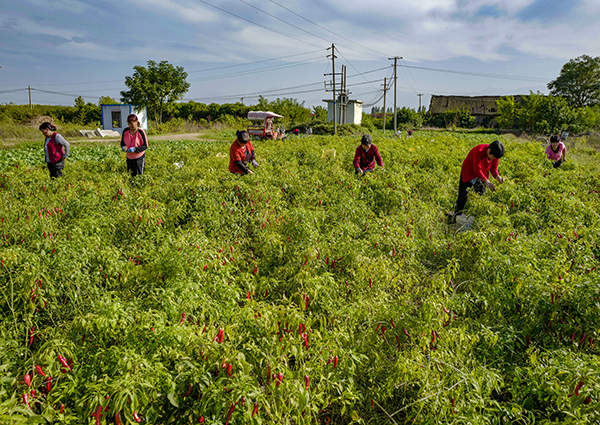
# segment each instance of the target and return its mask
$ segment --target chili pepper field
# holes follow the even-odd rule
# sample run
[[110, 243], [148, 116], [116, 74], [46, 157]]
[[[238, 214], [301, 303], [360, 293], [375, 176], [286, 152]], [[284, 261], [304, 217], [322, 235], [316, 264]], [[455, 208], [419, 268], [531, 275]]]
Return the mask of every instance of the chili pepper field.
[[[259, 166], [254, 175], [236, 176], [227, 171], [229, 147], [235, 133], [224, 133], [221, 141], [150, 142], [144, 176], [130, 179], [119, 145], [73, 146], [62, 178], [50, 181], [41, 146], [0, 151], [0, 423], [131, 424], [422, 424], [446, 423], [467, 424], [600, 423], [600, 269], [600, 155], [582, 145], [568, 151], [566, 163], [557, 170], [544, 158], [541, 144], [495, 135], [423, 131], [408, 139], [374, 137], [386, 167], [362, 177], [355, 176], [351, 161], [360, 138], [316, 136], [254, 143]], [[507, 147], [498, 169], [507, 182], [482, 196], [470, 195], [466, 213], [476, 217], [471, 230], [461, 232], [446, 223], [445, 213], [454, 209], [462, 160], [473, 146], [499, 138]]]

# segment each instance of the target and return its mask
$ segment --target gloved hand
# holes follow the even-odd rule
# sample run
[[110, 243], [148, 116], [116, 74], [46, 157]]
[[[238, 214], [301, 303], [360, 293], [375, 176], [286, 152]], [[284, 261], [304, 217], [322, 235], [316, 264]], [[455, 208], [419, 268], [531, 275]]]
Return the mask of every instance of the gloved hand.
[[256, 160], [252, 160], [252, 164], [256, 169], [259, 165]]
[[127, 149], [128, 151], [132, 153], [136, 151], [134, 150], [137, 148], [133, 147], [131, 147]]
[[122, 146], [122, 151], [126, 151], [127, 150], [126, 146]]

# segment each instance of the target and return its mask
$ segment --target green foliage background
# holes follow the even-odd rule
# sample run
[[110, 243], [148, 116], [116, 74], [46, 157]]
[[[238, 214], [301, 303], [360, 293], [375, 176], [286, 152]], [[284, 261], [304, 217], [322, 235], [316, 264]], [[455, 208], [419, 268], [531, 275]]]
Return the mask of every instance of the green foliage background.
[[[117, 411], [131, 424], [137, 411], [145, 423], [192, 424], [201, 418], [210, 423], [284, 423], [592, 423], [600, 421], [598, 405], [599, 253], [598, 152], [581, 148], [569, 153], [569, 161], [556, 170], [545, 160], [539, 144], [508, 140], [499, 171], [507, 180], [496, 192], [469, 199], [469, 213], [477, 216], [473, 230], [459, 234], [445, 223], [444, 212], [453, 208], [462, 161], [470, 148], [494, 138], [475, 134], [418, 132], [409, 140], [375, 137], [386, 168], [357, 179], [350, 165], [359, 137], [310, 137], [254, 143], [261, 166], [254, 175], [239, 177], [226, 171], [232, 130], [216, 141], [153, 142], [148, 150], [145, 176], [131, 180], [117, 145], [86, 148], [73, 147], [62, 179], [49, 180], [40, 149], [0, 150], [0, 243], [0, 336], [0, 423], [93, 423], [92, 413], [102, 406], [100, 423], [114, 423]], [[72, 371], [63, 369], [57, 355], [72, 359]], [[33, 370], [36, 364], [51, 378], [51, 391], [45, 391], [48, 379]], [[222, 344], [214, 341], [220, 329], [225, 330]], [[31, 389], [23, 382], [25, 374], [32, 375]], [[23, 393], [29, 393], [29, 407], [23, 403]]]

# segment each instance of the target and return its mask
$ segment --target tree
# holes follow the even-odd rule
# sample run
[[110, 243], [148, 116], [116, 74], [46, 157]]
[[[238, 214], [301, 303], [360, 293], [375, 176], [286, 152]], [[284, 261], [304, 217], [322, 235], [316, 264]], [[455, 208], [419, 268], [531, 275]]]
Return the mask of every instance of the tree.
[[552, 95], [565, 97], [569, 104], [574, 107], [582, 107], [589, 106], [600, 103], [600, 57], [591, 57], [587, 55], [583, 55], [571, 60], [562, 67], [558, 78], [550, 82], [547, 86]]
[[147, 68], [142, 66], [135, 66], [133, 75], [130, 77], [125, 77], [125, 85], [130, 89], [125, 91], [120, 92], [122, 102], [145, 106], [152, 109], [157, 128], [159, 123], [162, 123], [162, 115], [175, 101], [180, 100], [190, 87], [190, 84], [186, 81], [187, 75], [183, 67], [176, 67], [166, 61], [162, 61], [158, 63], [149, 59]]
[[327, 122], [327, 120], [328, 112], [326, 108], [322, 106], [315, 106], [312, 111], [315, 120], [326, 122]]
[[100, 96], [98, 103], [98, 106], [100, 106], [103, 104], [108, 105], [112, 104], [116, 104], [117, 102], [116, 100], [108, 96]]

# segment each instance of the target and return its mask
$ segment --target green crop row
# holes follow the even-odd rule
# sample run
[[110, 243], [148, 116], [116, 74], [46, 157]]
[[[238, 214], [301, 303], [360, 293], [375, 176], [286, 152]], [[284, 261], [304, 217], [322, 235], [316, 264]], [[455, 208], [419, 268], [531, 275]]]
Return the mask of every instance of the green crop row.
[[154, 424], [229, 423], [592, 423], [600, 421], [598, 368], [600, 216], [597, 153], [582, 149], [569, 153], [569, 161], [556, 170], [544, 158], [540, 144], [509, 139], [499, 168], [506, 181], [497, 191], [469, 199], [468, 213], [476, 217], [472, 231], [460, 232], [446, 224], [444, 214], [455, 202], [461, 163], [471, 147], [494, 140], [488, 135], [419, 132], [410, 139], [375, 138], [386, 167], [364, 177], [355, 177], [351, 163], [358, 139], [320, 136], [254, 143], [260, 165], [255, 174], [241, 177], [227, 172], [229, 142], [156, 142], [147, 152], [146, 175], [130, 179], [118, 146], [73, 148], [62, 179], [50, 180], [38, 149], [0, 150], [0, 293], [0, 423], [150, 423]]

